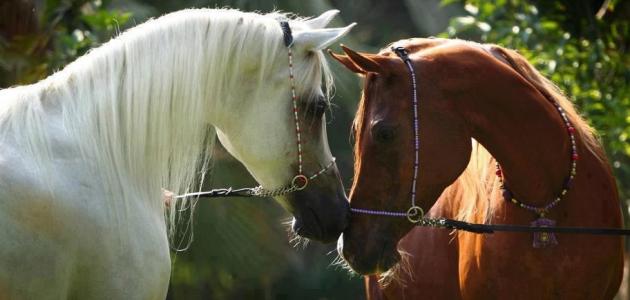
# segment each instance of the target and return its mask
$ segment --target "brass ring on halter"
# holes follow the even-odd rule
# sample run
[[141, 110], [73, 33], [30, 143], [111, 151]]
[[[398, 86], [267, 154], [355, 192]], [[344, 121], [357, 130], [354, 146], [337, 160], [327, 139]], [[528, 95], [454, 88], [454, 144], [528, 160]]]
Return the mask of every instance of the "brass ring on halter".
[[424, 216], [424, 212], [423, 209], [418, 206], [411, 206], [407, 212], [407, 218], [410, 222], [415, 224], [421, 221]]
[[304, 175], [297, 175], [293, 178], [292, 183], [292, 185], [297, 191], [305, 189], [308, 184], [308, 178]]

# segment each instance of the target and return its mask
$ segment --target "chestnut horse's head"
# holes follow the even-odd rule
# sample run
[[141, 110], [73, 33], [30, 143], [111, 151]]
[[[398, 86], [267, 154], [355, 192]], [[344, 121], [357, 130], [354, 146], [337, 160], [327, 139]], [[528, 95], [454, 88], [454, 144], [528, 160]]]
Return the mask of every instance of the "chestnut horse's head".
[[[401, 58], [388, 47], [377, 54], [365, 54], [343, 47], [345, 55], [330, 54], [348, 69], [364, 77], [364, 88], [353, 128], [355, 139], [355, 177], [350, 196], [351, 206], [355, 209], [406, 213], [412, 205], [411, 194], [415, 162], [414, 115], [411, 72]], [[448, 41], [436, 39], [412, 39], [396, 42], [392, 46], [403, 47], [408, 53], [417, 81], [416, 93], [418, 102], [419, 166], [416, 188], [415, 204], [427, 212], [431, 208], [444, 189], [454, 181], [466, 167], [470, 157], [471, 148], [470, 135], [463, 119], [459, 114], [453, 94], [460, 90], [452, 86], [460, 80], [451, 76], [475, 76], [472, 69], [470, 74], [463, 74], [460, 66], [451, 71], [453, 59], [445, 59], [453, 49], [442, 46]], [[407, 218], [359, 213], [354, 213], [341, 241], [340, 252], [354, 270], [363, 274], [386, 271], [398, 261], [397, 242], [414, 226]]]

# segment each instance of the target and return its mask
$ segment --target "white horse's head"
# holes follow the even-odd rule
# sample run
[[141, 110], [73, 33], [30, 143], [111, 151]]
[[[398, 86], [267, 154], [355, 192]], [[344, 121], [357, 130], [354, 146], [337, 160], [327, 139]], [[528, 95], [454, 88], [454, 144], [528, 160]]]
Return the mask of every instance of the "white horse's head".
[[[283, 33], [277, 14], [266, 15], [267, 21], [258, 19], [260, 28], [255, 35], [250, 34], [243, 43], [244, 49], [238, 49], [234, 55], [240, 55], [239, 65], [232, 67], [241, 69], [238, 87], [228, 93], [230, 100], [220, 103], [230, 108], [231, 114], [221, 114], [216, 123], [219, 140], [230, 153], [244, 164], [257, 181], [268, 191], [288, 186], [299, 172], [297, 131], [293, 105], [289, 63], [289, 50], [291, 51], [301, 145], [303, 174], [308, 177], [324, 170], [321, 174], [309, 181], [304, 189], [276, 197], [281, 204], [294, 215], [293, 230], [302, 236], [325, 242], [334, 241], [346, 227], [349, 213], [349, 206], [342, 183], [327, 142], [325, 112], [329, 105], [329, 94], [332, 80], [322, 50], [346, 34], [355, 24], [342, 28], [324, 28], [339, 11], [329, 11], [316, 18], [308, 20], [287, 20], [292, 34]], [[285, 38], [293, 39], [289, 47], [284, 43]], [[322, 90], [322, 78], [326, 84], [326, 90]]]

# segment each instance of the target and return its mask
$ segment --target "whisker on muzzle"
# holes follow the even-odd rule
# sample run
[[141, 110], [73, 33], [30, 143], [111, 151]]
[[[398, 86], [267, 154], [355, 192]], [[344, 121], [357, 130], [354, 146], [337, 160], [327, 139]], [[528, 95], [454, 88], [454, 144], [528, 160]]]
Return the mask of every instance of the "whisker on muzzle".
[[[334, 253], [335, 257], [334, 258], [329, 265], [329, 267], [335, 267], [335, 269], [339, 269], [347, 271], [350, 275], [358, 275], [350, 266], [340, 254], [336, 251], [335, 255]], [[332, 250], [329, 254], [333, 254]]]
[[379, 275], [379, 284], [384, 287], [385, 287], [394, 282], [398, 285], [404, 288], [406, 287], [408, 282], [414, 282], [414, 276], [413, 269], [410, 262], [410, 259], [413, 255], [400, 249], [398, 249], [401, 258], [400, 261], [393, 266], [385, 272]]
[[307, 247], [310, 241], [308, 238], [303, 237], [299, 235], [294, 231], [292, 227], [293, 223], [293, 219], [290, 217], [281, 222], [283, 223], [282, 224], [286, 226], [286, 230], [288, 235], [290, 245], [295, 248], [301, 248], [303, 251]]

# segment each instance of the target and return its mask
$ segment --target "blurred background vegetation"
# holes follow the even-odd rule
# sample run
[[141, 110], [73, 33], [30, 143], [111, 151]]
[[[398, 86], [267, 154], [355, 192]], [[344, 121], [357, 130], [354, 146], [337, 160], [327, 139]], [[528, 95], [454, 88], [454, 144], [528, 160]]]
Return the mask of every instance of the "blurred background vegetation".
[[[500, 0], [492, 1], [470, 0], [315, 0], [311, 1], [283, 0], [178, 0], [0, 0], [0, 88], [35, 82], [54, 72], [125, 29], [162, 14], [189, 7], [229, 7], [267, 12], [275, 9], [294, 12], [303, 16], [314, 16], [333, 7], [342, 11], [333, 25], [359, 22], [343, 43], [363, 51], [375, 51], [396, 40], [411, 37], [442, 36], [498, 44], [518, 50], [555, 82], [574, 100], [582, 112], [601, 135], [617, 179], [624, 212], [627, 216], [630, 199], [630, 79], [630, 1], [614, 0]], [[188, 251], [173, 254], [174, 267], [169, 294], [169, 299], [364, 299], [362, 279], [331, 264], [336, 255], [335, 246], [316, 243], [295, 247], [287, 233], [288, 215], [272, 200], [234, 199], [201, 201], [195, 215], [193, 244]], [[358, 78], [333, 64], [337, 86], [334, 107], [329, 118], [329, 140], [348, 188], [352, 177], [352, 157], [348, 134], [359, 95]], [[254, 185], [253, 181], [242, 166], [219, 148], [216, 152], [216, 165], [208, 187]]]

